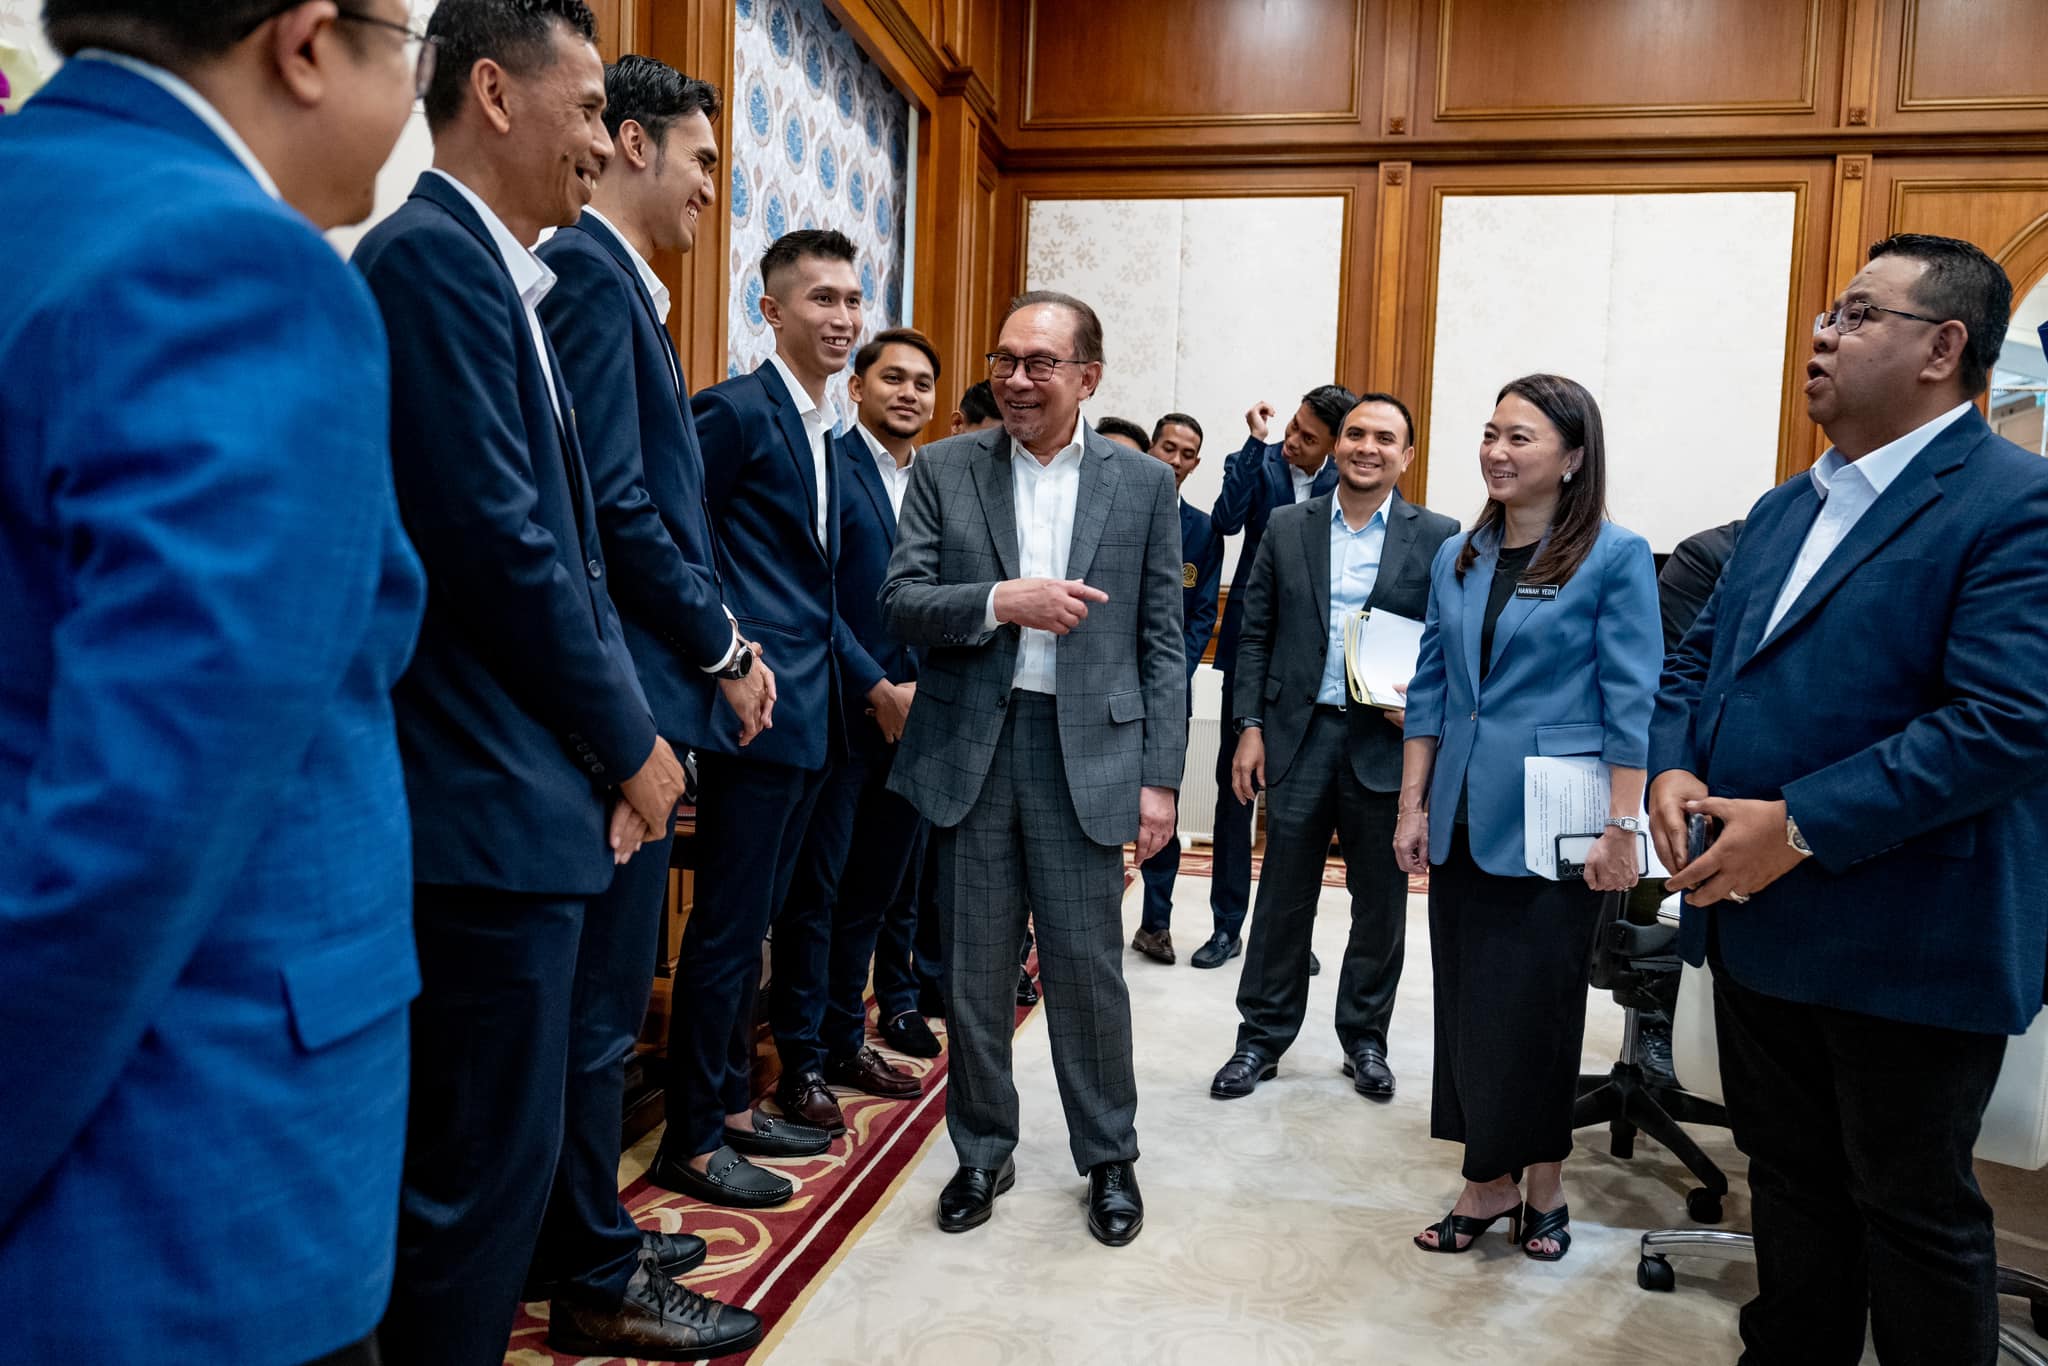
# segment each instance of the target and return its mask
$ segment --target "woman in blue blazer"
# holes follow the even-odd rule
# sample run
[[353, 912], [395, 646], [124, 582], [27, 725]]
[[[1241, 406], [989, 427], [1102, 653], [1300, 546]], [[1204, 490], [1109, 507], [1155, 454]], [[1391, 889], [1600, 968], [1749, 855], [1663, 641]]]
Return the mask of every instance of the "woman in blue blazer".
[[[1583, 1031], [1588, 953], [1602, 896], [1634, 886], [1649, 725], [1663, 658], [1653, 555], [1643, 538], [1606, 520], [1604, 440], [1600, 412], [1591, 394], [1568, 378], [1532, 374], [1503, 388], [1479, 450], [1489, 499], [1471, 533], [1444, 543], [1433, 564], [1431, 595], [1416, 674], [1408, 692], [1396, 857], [1411, 875], [1432, 867], [1429, 897], [1436, 1023], [1432, 1135], [1463, 1144], [1465, 1188], [1449, 1215], [1414, 1241], [1428, 1252], [1460, 1252], [1502, 1217], [1528, 1257], [1554, 1262], [1570, 1247], [1561, 1165], [1572, 1147], [1572, 1112]], [[1597, 756], [1612, 769], [1610, 820], [1588, 857], [1583, 881], [1552, 881], [1530, 874], [1524, 854], [1524, 758], [1531, 756]]]

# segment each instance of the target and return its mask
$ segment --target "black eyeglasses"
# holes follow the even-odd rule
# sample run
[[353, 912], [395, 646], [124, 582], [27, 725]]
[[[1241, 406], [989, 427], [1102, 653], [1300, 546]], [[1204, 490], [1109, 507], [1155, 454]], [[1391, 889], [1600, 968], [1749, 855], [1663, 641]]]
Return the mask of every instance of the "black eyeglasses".
[[1831, 326], [1840, 334], [1846, 335], [1859, 329], [1869, 313], [1885, 313], [1939, 325], [1945, 320], [1858, 300], [1845, 304], [1838, 309], [1818, 314], [1813, 322], [1813, 332], [1817, 335]]
[[[438, 37], [414, 30], [410, 26], [343, 8], [337, 11], [337, 22], [350, 22], [383, 28], [402, 34], [408, 43], [420, 44], [414, 68], [414, 91], [416, 99], [424, 99], [431, 85], [436, 66]], [[305, 2], [305, 0], [288, 0], [246, 25], [238, 37], [245, 39], [263, 25]]]
[[985, 356], [991, 380], [1010, 379], [1021, 365], [1028, 378], [1035, 382], [1044, 382], [1052, 379], [1060, 365], [1087, 365], [1087, 361], [1036, 355], [1021, 358], [1005, 352], [990, 352]]

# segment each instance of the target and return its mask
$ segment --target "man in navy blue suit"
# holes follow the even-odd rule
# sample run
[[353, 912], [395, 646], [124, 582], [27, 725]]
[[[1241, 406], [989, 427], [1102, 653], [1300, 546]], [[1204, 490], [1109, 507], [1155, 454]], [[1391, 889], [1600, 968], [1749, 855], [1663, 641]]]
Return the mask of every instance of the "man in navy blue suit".
[[425, 587], [391, 499], [384, 338], [372, 301], [319, 234], [370, 212], [376, 173], [404, 125], [419, 69], [403, 0], [365, 0], [351, 10], [250, 0], [48, 0], [45, 28], [70, 62], [0, 133], [0, 413], [0, 1094], [9, 1106], [0, 1148], [0, 1287], [8, 1361], [363, 1366], [389, 1289], [405, 1109], [406, 1004], [417, 990], [404, 796], [389, 691], [412, 649]]
[[[1749, 1157], [1760, 1293], [1742, 1310], [1743, 1363], [1843, 1366], [1861, 1359], [1868, 1327], [1880, 1360], [1990, 1366], [1998, 1354], [1994, 1223], [1972, 1173], [1972, 1151], [2007, 1045], [2041, 1010], [2048, 943], [2048, 697], [2048, 463], [1993, 434], [1975, 407], [2007, 332], [2011, 292], [2005, 273], [1975, 245], [1909, 233], [1884, 240], [1816, 326], [1805, 391], [1809, 412], [1833, 443], [1817, 465], [1759, 500], [1709, 603], [1669, 660], [1651, 734], [1651, 818], [1660, 853], [1687, 897], [1680, 948], [1691, 963], [1712, 962], [1722, 1080], [1735, 1141]], [[1686, 822], [1706, 815], [1719, 835], [1702, 856], [1687, 859]]]
[[929, 339], [912, 328], [881, 331], [857, 352], [848, 389], [859, 416], [856, 425], [833, 443], [841, 489], [836, 582], [840, 612], [861, 656], [848, 672], [844, 700], [849, 752], [834, 764], [811, 822], [798, 868], [774, 935], [775, 1030], [785, 1076], [821, 1072], [828, 1084], [898, 1100], [919, 1094], [918, 1079], [892, 1065], [866, 1042], [864, 994], [883, 916], [897, 897], [923, 844], [924, 824], [913, 805], [886, 788], [900, 732], [859, 688], [859, 679], [877, 672], [914, 697], [917, 660], [882, 627], [877, 599], [896, 540], [896, 517], [915, 462], [914, 441], [933, 416], [940, 361]]
[[[762, 1132], [750, 1084], [762, 941], [784, 902], [832, 762], [846, 752], [842, 693], [865, 698], [886, 724], [899, 728], [909, 699], [858, 651], [838, 614], [834, 574], [842, 482], [830, 457], [826, 385], [850, 361], [862, 305], [854, 244], [835, 230], [804, 230], [783, 235], [763, 254], [761, 314], [776, 334], [777, 350], [758, 370], [700, 391], [693, 399], [722, 584], [746, 637], [763, 641], [777, 669], [775, 723], [740, 753], [699, 753], [698, 839], [719, 855], [699, 872], [696, 902], [681, 949], [670, 1035], [666, 1132], [650, 1174], [655, 1183], [718, 1204], [752, 1209], [783, 1204], [794, 1194], [793, 1182], [746, 1157], [784, 1154], [795, 1134]], [[838, 1131], [844, 1124], [820, 1072], [784, 1077], [780, 1093], [784, 1115], [798, 1124]], [[713, 724], [726, 725], [732, 713], [722, 700], [713, 703]]]
[[[719, 97], [715, 88], [648, 57], [629, 56], [607, 69], [605, 121], [615, 153], [579, 223], [555, 234], [537, 253], [558, 278], [539, 308], [576, 407], [612, 599], [658, 728], [675, 749], [734, 751], [771, 721], [773, 673], [723, 604], [703, 490], [702, 462], [678, 356], [667, 329], [671, 292], [650, 263], [657, 251], [688, 252], [694, 245], [700, 217], [715, 202]], [[551, 1291], [550, 1344], [583, 1356], [722, 1355], [756, 1343], [761, 1321], [744, 1309], [680, 1292], [691, 1312], [671, 1315], [631, 1286], [645, 1247], [669, 1274], [698, 1265], [707, 1252], [702, 1238], [639, 1230], [618, 1197], [623, 1077], [645, 1014], [668, 879], [672, 831], [665, 823], [591, 903], [577, 948], [562, 1152], [528, 1289]], [[736, 725], [714, 725], [709, 710], [716, 695], [738, 716]]]
[[[1185, 632], [1184, 646], [1189, 690], [1188, 715], [1192, 715], [1192, 682], [1216, 626], [1223, 544], [1209, 515], [1191, 506], [1184, 497], [1179, 500], [1182, 553], [1181, 575]], [[1145, 888], [1141, 924], [1130, 947], [1160, 962], [1171, 964], [1176, 960], [1169, 932], [1173, 890], [1180, 864], [1180, 843], [1176, 834], [1140, 868]], [[1168, 413], [1155, 423], [1148, 450], [1172, 469], [1178, 490], [1199, 464], [1203, 435], [1199, 422], [1187, 413]]]
[[[1276, 410], [1261, 401], [1246, 414], [1249, 440], [1226, 460], [1223, 485], [1210, 515], [1218, 537], [1244, 533], [1216, 641], [1215, 667], [1223, 673], [1223, 736], [1214, 770], [1218, 791], [1213, 827], [1214, 864], [1211, 878], [1212, 937], [1190, 957], [1195, 968], [1215, 968], [1242, 952], [1241, 931], [1249, 907], [1252, 806], [1233, 794], [1231, 773], [1235, 738], [1230, 732], [1234, 710], [1233, 681], [1247, 585], [1271, 511], [1332, 492], [1338, 480], [1331, 456], [1345, 417], [1356, 404], [1355, 395], [1339, 385], [1324, 385], [1309, 391], [1288, 421], [1282, 441], [1269, 444], [1266, 439]], [[1311, 973], [1318, 968], [1311, 954]]]
[[[576, 952], [587, 907], [641, 842], [665, 827], [683, 786], [680, 762], [657, 731], [611, 603], [574, 403], [535, 309], [555, 281], [530, 248], [544, 228], [575, 223], [612, 153], [593, 21], [582, 0], [442, 0], [429, 24], [439, 60], [425, 103], [436, 159], [404, 205], [364, 239], [353, 257], [385, 313], [393, 366], [392, 446], [401, 514], [429, 573], [429, 603], [418, 652], [394, 695], [414, 828], [415, 932], [425, 987], [413, 1010], [413, 1091], [400, 1222], [398, 1276], [379, 1341], [389, 1362], [489, 1366], [501, 1360], [559, 1155]], [[690, 1312], [651, 1255], [634, 1273], [635, 1293], [658, 1315]]]

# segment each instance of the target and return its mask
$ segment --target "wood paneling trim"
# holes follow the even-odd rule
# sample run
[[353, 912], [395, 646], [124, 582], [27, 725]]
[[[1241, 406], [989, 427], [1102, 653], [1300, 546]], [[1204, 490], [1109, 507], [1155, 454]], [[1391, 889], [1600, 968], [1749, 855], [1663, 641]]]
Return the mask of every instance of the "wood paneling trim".
[[[1408, 242], [1407, 221], [1412, 166], [1405, 162], [1385, 162], [1379, 168], [1371, 287], [1373, 323], [1369, 353], [1368, 384], [1372, 390], [1393, 392], [1398, 383], [1401, 359], [1403, 286], [1409, 274], [1404, 258]], [[1414, 497], [1423, 486], [1420, 470], [1412, 467], [1404, 481], [1404, 493]]]
[[[2048, 82], [2039, 92], [1977, 96], [1924, 96], [1914, 94], [1915, 82], [1920, 66], [1919, 44], [1921, 0], [1903, 0], [1902, 26], [1899, 56], [1897, 110], [1901, 112], [1932, 111], [1979, 111], [1994, 110], [2037, 111], [2048, 110]], [[2036, 29], [2033, 35], [2037, 53], [2041, 29]], [[2046, 16], [2036, 14], [2037, 23]]]
[[1414, 83], [1420, 0], [1384, 0], [1387, 27], [1384, 44], [1384, 58], [1381, 135], [1385, 137], [1405, 137], [1414, 132]]
[[1844, 72], [1840, 100], [1840, 124], [1849, 128], [1871, 127], [1877, 96], [1877, 76], [1882, 43], [1881, 0], [1849, 0], [1849, 11], [1845, 25], [1843, 58]]

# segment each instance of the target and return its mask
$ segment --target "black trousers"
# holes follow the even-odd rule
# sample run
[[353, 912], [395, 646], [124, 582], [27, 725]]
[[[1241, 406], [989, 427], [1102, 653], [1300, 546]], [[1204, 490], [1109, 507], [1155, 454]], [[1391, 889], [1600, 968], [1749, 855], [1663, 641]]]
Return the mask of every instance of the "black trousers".
[[379, 1332], [379, 1347], [388, 1366], [499, 1366], [503, 1359], [559, 1157], [573, 990], [586, 901], [525, 896], [495, 890], [415, 884], [415, 935], [424, 989], [411, 1008], [411, 1087], [394, 1290]]
[[873, 979], [880, 1019], [885, 1021], [921, 1008], [921, 1001], [944, 1001], [943, 910], [938, 901], [940, 880], [936, 862], [937, 842], [927, 822], [921, 821], [920, 847], [901, 886], [884, 913], [873, 964]]
[[928, 826], [912, 804], [886, 789], [890, 763], [870, 766], [854, 825], [853, 839], [834, 912], [828, 996], [821, 1032], [825, 1053], [832, 1058], [850, 1057], [866, 1044], [865, 994], [885, 918], [906, 904], [905, 890], [914, 890], [917, 866], [922, 860]]
[[1236, 738], [1233, 727], [1234, 674], [1226, 671], [1223, 678], [1222, 734], [1215, 771], [1218, 792], [1213, 823], [1213, 863], [1210, 897], [1214, 929], [1235, 938], [1240, 934], [1250, 905], [1251, 861], [1254, 805], [1239, 802], [1231, 790], [1231, 774]]
[[1404, 958], [1408, 881], [1394, 861], [1392, 844], [1398, 812], [1398, 793], [1369, 791], [1357, 779], [1348, 757], [1345, 715], [1336, 708], [1317, 707], [1289, 772], [1267, 792], [1267, 847], [1237, 998], [1241, 1018], [1236, 1047], [1276, 1060], [1298, 1036], [1307, 1008], [1311, 936], [1331, 836], [1341, 841], [1351, 902], [1350, 934], [1337, 982], [1336, 1031], [1347, 1056], [1367, 1042], [1384, 1048]]
[[1488, 1182], [1538, 1163], [1563, 1161], [1573, 1147], [1572, 1115], [1584, 1033], [1589, 953], [1603, 895], [1578, 882], [1554, 882], [1535, 876], [1503, 876], [1483, 871], [1472, 861], [1466, 827], [1459, 824], [1446, 860], [1432, 869], [1429, 896], [1436, 1044], [1431, 1123], [1431, 1136], [1465, 1145], [1462, 1173], [1469, 1182]]
[[565, 1092], [563, 1141], [533, 1269], [533, 1279], [592, 1302], [613, 1304], [621, 1300], [637, 1266], [642, 1234], [618, 1197], [625, 1064], [632, 1056], [647, 1009], [659, 939], [659, 923], [666, 899], [673, 828], [660, 841], [647, 843], [615, 875], [611, 887], [589, 904], [577, 952]]
[[376, 1339], [372, 1336], [310, 1362], [305, 1366], [381, 1366], [382, 1359], [378, 1353]]
[[1996, 1254], [1992, 1215], [1973, 1174], [1972, 1151], [2005, 1054], [2006, 1037], [1961, 1032], [1786, 1001], [1743, 988], [1716, 962], [1715, 1007], [1723, 1088], [1735, 1143], [1748, 1156], [1759, 1292], [1741, 1311], [1742, 1366], [1853, 1366], [1863, 1353], [1866, 1321], [1883, 1366], [1992, 1366], [1997, 1357]]
[[697, 755], [699, 780], [698, 839], [705, 853], [698, 875], [696, 904], [685, 929], [674, 985], [665, 1104], [668, 1126], [662, 1148], [682, 1159], [721, 1147], [724, 1115], [745, 1113], [750, 1108], [754, 1017], [760, 982], [761, 949], [775, 915], [787, 896], [806, 830], [825, 783], [827, 770], [804, 770], [757, 760], [704, 753]]

